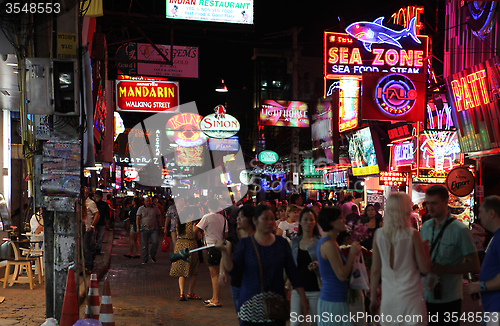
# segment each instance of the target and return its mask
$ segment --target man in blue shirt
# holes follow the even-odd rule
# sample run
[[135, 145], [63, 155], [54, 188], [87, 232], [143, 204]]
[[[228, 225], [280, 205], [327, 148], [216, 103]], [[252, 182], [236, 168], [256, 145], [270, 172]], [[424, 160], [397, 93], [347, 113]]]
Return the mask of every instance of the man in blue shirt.
[[479, 282], [471, 283], [466, 286], [469, 293], [477, 293], [481, 292], [481, 298], [484, 311], [484, 320], [489, 326], [488, 322], [498, 322], [500, 318], [500, 196], [490, 196], [483, 199], [479, 209], [479, 216], [481, 223], [486, 229], [494, 234], [486, 250], [485, 258], [480, 273]]
[[[472, 234], [465, 224], [454, 219], [449, 212], [448, 205], [449, 194], [447, 189], [441, 185], [433, 185], [427, 189], [425, 198], [429, 214], [432, 218], [425, 222], [421, 229], [422, 240], [427, 241], [431, 249], [431, 271], [440, 280], [431, 292], [424, 286], [424, 295], [429, 316], [429, 325], [459, 325], [459, 320], [452, 318], [455, 314], [460, 317], [463, 294], [462, 275], [470, 272], [475, 273], [479, 272], [480, 265]], [[440, 231], [444, 228], [443, 236], [439, 237]]]

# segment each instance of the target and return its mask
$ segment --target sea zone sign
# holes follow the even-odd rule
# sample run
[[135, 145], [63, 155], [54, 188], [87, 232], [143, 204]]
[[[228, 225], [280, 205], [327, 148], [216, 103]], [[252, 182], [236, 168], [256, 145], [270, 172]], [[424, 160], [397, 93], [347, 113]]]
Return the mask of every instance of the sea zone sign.
[[175, 113], [179, 104], [179, 86], [178, 82], [164, 81], [144, 81], [116, 80], [116, 107], [118, 111], [152, 112], [162, 112], [166, 111]]

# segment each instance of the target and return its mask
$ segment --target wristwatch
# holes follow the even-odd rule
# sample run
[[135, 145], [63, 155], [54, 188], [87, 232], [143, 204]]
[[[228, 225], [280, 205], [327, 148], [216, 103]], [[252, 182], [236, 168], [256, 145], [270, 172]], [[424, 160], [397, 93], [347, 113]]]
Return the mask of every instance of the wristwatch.
[[486, 292], [487, 290], [486, 286], [484, 281], [480, 283], [480, 288], [481, 292]]

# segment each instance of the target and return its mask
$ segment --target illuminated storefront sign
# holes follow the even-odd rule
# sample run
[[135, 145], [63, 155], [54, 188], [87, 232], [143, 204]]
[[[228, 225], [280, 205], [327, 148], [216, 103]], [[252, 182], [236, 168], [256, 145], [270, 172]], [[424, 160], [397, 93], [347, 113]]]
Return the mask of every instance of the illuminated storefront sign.
[[424, 6], [409, 6], [404, 8], [400, 8], [396, 13], [392, 14], [390, 19], [393, 24], [403, 26], [404, 28], [408, 28], [410, 24], [411, 19], [415, 16], [415, 26], [416, 34], [418, 35], [420, 31], [424, 30], [424, 24], [420, 21], [420, 17], [424, 12]]
[[462, 152], [470, 154], [476, 152], [479, 154], [483, 151], [492, 150], [498, 148], [500, 143], [500, 129], [496, 117], [500, 115], [499, 101], [500, 97], [500, 58], [497, 56], [482, 63], [450, 76], [446, 79], [447, 85], [447, 90], [456, 114], [456, 126], [458, 130], [460, 147]]
[[180, 19], [202, 21], [228, 23], [249, 24], [253, 24], [254, 9], [253, 0], [224, 1], [210, 0], [166, 0], [166, 17], [170, 19]]
[[239, 131], [240, 127], [240, 123], [237, 119], [230, 115], [226, 114], [226, 109], [223, 105], [219, 105], [214, 109], [215, 113], [204, 117], [200, 123], [200, 130], [208, 136], [214, 138], [228, 138], [235, 135]]
[[279, 158], [279, 156], [276, 152], [268, 150], [267, 150], [260, 152], [258, 155], [258, 160], [263, 163], [266, 164], [273, 164], [277, 162]]
[[238, 151], [239, 149], [239, 143], [238, 138], [237, 136], [233, 136], [233, 137], [225, 139], [209, 138], [209, 148], [210, 150], [219, 151]]
[[427, 102], [426, 108], [425, 121], [425, 129], [430, 130], [446, 130], [450, 131], [455, 129], [452, 116], [452, 109], [447, 100], [446, 94], [440, 93], [435, 93], [431, 95]]
[[118, 112], [115, 111], [114, 114], [114, 140], [115, 142], [119, 135], [125, 131], [125, 128], [123, 120]]
[[132, 181], [138, 181], [139, 176], [138, 172], [135, 167], [124, 167], [124, 180], [129, 182]]
[[475, 178], [471, 171], [463, 167], [457, 167], [449, 172], [448, 176], [447, 176], [445, 184], [449, 191], [454, 195], [458, 197], [463, 197], [468, 195], [474, 190], [475, 182]]
[[202, 119], [202, 116], [192, 113], [181, 113], [183, 114], [178, 114], [169, 119], [166, 125], [166, 133], [169, 139], [174, 142], [178, 145], [182, 147], [194, 147], [199, 146], [206, 142], [208, 137], [200, 130], [199, 125]]
[[411, 140], [409, 141], [401, 142], [392, 144], [391, 149], [390, 162], [391, 170], [398, 170], [399, 167], [406, 166], [410, 166], [412, 169], [416, 167], [416, 155], [417, 151], [416, 140]]
[[413, 125], [410, 123], [403, 122], [405, 123], [399, 123], [392, 125], [388, 129], [388, 135], [391, 142], [399, 139], [403, 139], [407, 138], [412, 137], [413, 133]]
[[323, 176], [323, 182], [326, 188], [337, 187], [348, 187], [349, 181], [348, 170], [337, 170], [339, 171], [335, 171], [325, 172]]
[[[424, 74], [426, 64], [424, 59], [428, 54], [428, 36], [419, 36], [415, 38], [421, 42], [417, 44], [412, 37], [407, 37], [401, 38], [391, 44], [378, 42], [383, 40], [387, 41], [390, 38], [383, 38], [379, 33], [377, 39], [368, 39], [361, 41], [345, 33], [325, 32], [324, 37], [324, 75], [326, 79], [338, 79], [342, 76], [356, 76], [361, 77], [362, 72], [388, 72], [418, 74]], [[373, 32], [371, 36], [376, 36]]]
[[203, 166], [203, 146], [191, 147], [183, 147], [179, 146], [175, 148], [175, 158], [177, 166]]
[[363, 73], [363, 86], [362, 107], [361, 118], [368, 120], [391, 120], [420, 121], [424, 121], [425, 95], [425, 78], [422, 74], [407, 75], [391, 73]]
[[[419, 176], [432, 177], [445, 177], [447, 172], [456, 166], [460, 165], [461, 161], [463, 161], [463, 156], [461, 155], [456, 132], [439, 131], [425, 131], [420, 136], [418, 166], [419, 170]], [[427, 170], [423, 172], [420, 170]]]
[[390, 186], [396, 187], [407, 186], [407, 182], [408, 174], [403, 172], [394, 172], [390, 171], [392, 172], [380, 172], [379, 181], [379, 185]]
[[284, 101], [264, 100], [262, 106], [260, 113], [260, 119], [261, 125], [279, 126], [288, 127], [309, 127], [308, 108], [306, 103], [297, 101]]
[[164, 112], [162, 111], [176, 112], [177, 108], [179, 105], [179, 86], [178, 82], [160, 81], [142, 81], [116, 80], [116, 107], [118, 111], [152, 112]]
[[358, 125], [359, 92], [359, 81], [355, 79], [347, 78], [341, 78], [340, 83], [339, 106], [339, 132], [344, 132], [356, 128]]

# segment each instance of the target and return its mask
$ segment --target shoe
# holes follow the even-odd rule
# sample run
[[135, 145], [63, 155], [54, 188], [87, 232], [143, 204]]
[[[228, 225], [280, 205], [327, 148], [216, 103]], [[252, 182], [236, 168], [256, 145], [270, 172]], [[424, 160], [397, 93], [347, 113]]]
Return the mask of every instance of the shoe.
[[187, 299], [185, 295], [180, 295], [180, 299], [178, 300], [183, 301], [187, 301]]
[[193, 293], [191, 294], [188, 293], [187, 295], [187, 299], [194, 300], [201, 300], [202, 298]]
[[125, 257], [129, 258], [129, 259], [133, 257], [132, 255], [128, 254], [124, 254]]
[[211, 303], [213, 302], [210, 303], [205, 305], [205, 307], [211, 308], [222, 307], [222, 306], [221, 304]]
[[140, 255], [135, 255], [131, 258], [140, 258]]
[[210, 299], [206, 300], [203, 301], [203, 302], [205, 305], [210, 304], [212, 303]]
[[153, 263], [155, 263], [156, 262], [156, 258], [150, 257]]

